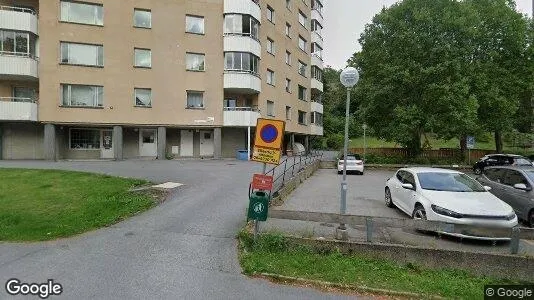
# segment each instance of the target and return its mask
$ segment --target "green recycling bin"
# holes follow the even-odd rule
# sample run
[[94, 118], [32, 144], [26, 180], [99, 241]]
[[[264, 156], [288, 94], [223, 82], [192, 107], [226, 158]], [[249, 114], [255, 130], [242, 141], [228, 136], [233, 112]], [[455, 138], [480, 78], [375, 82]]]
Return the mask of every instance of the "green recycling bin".
[[265, 192], [258, 191], [252, 193], [249, 198], [248, 220], [249, 219], [260, 221], [265, 221], [267, 220], [269, 201], [269, 195]]

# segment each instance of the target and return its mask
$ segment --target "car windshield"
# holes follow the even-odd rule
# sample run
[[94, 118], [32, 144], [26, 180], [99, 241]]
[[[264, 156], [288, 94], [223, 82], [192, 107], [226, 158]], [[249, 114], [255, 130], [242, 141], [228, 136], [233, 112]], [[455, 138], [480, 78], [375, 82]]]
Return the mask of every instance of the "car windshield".
[[484, 192], [486, 191], [482, 185], [470, 177], [464, 174], [458, 173], [429, 172], [428, 172], [423, 173], [418, 173], [418, 176], [421, 188], [427, 190], [441, 191], [454, 192]]
[[532, 163], [528, 160], [524, 158], [519, 158], [515, 159], [515, 160], [514, 164], [519, 165], [532, 165]]
[[[360, 156], [358, 155], [347, 155], [347, 160], [361, 160]], [[344, 160], [344, 159], [343, 155], [340, 159], [340, 160]]]
[[531, 181], [534, 181], [534, 170], [527, 170], [529, 171], [525, 171], [526, 175], [530, 178]]

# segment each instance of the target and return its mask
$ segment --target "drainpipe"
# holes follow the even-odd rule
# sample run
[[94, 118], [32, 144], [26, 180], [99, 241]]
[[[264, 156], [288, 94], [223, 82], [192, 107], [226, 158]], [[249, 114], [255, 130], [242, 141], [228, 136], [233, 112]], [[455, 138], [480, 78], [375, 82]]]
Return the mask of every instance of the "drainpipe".
[[247, 160], [250, 160], [250, 151], [251, 135], [251, 129], [249, 125], [247, 128]]

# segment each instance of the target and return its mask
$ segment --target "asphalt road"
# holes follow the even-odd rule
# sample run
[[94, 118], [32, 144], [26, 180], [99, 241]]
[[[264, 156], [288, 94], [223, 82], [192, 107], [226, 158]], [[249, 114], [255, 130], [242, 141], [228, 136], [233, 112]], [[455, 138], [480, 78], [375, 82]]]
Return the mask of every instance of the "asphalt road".
[[[347, 175], [348, 189], [347, 194], [347, 214], [366, 216], [401, 218], [410, 218], [398, 209], [386, 207], [384, 201], [384, 189], [386, 180], [393, 176], [395, 171], [366, 169], [365, 175]], [[320, 169], [311, 177], [299, 186], [286, 200], [283, 205], [274, 209], [321, 212], [339, 213], [340, 205], [340, 183], [343, 175], [338, 175], [335, 169]], [[374, 241], [454, 250], [475, 251], [504, 254], [509, 253], [509, 242], [500, 242], [493, 246], [493, 242], [453, 238], [445, 236], [439, 238], [434, 234], [423, 233], [408, 229], [390, 228], [379, 228], [375, 227], [373, 233]], [[281, 231], [305, 237], [324, 237], [333, 238], [336, 224], [331, 224], [285, 220], [270, 219], [262, 225], [262, 231]], [[367, 236], [364, 227], [348, 227], [349, 239], [357, 241], [365, 241]], [[534, 241], [520, 241], [519, 253], [534, 255]]]
[[172, 181], [186, 184], [176, 190], [165, 203], [149, 211], [110, 227], [87, 233], [71, 238], [47, 242], [31, 243], [0, 243], [0, 299], [10, 299], [3, 287], [8, 278], [17, 278], [24, 282], [45, 282], [50, 278], [63, 285], [63, 295], [49, 299], [314, 299], [345, 298], [339, 295], [327, 294], [311, 289], [277, 285], [242, 275], [237, 258], [235, 235], [244, 224], [247, 199], [248, 183], [253, 173], [261, 171], [261, 164], [235, 161], [207, 161], [178, 161], [62, 162], [53, 163], [38, 161], [32, 162], [24, 161], [18, 162], [0, 161], [0, 167], [50, 168], [104, 173], [114, 175], [147, 179], [156, 182]]

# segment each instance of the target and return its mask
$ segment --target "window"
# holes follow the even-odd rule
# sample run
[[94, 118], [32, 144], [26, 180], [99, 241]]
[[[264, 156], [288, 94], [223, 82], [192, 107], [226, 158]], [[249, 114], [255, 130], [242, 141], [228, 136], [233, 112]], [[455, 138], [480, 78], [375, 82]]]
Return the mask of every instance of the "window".
[[63, 106], [82, 107], [103, 107], [103, 86], [76, 85], [66, 84], [61, 84], [62, 93], [62, 97], [61, 101]]
[[298, 123], [302, 125], [306, 125], [306, 112], [302, 111], [299, 110], [298, 113]]
[[311, 50], [312, 54], [316, 56], [320, 59], [322, 60], [322, 51], [323, 49], [316, 43], [312, 43], [311, 46]]
[[270, 22], [275, 23], [275, 12], [273, 8], [269, 6], [267, 6], [267, 18]]
[[286, 0], [286, 8], [290, 10], [291, 10], [291, 0]]
[[287, 78], [286, 79], [286, 84], [285, 86], [286, 92], [291, 93], [291, 80]]
[[96, 45], [82, 44], [62, 42], [60, 43], [61, 53], [61, 63], [68, 64], [90, 66], [103, 66], [103, 45]]
[[267, 52], [274, 55], [275, 51], [275, 46], [274, 41], [269, 38], [267, 38]]
[[318, 126], [323, 126], [323, 116], [321, 113], [317, 112], [311, 112], [310, 114], [310, 118], [311, 124], [314, 124]]
[[322, 70], [316, 66], [312, 66], [311, 70], [311, 74], [312, 78], [316, 79], [317, 80], [322, 82]]
[[274, 87], [275, 83], [275, 75], [274, 71], [273, 71], [269, 69], [267, 69], [267, 84], [273, 85]]
[[61, 6], [60, 17], [61, 21], [68, 22], [93, 25], [103, 25], [103, 5], [75, 2], [61, 1]]
[[151, 68], [151, 50], [149, 49], [143, 49], [135, 48], [134, 51], [134, 66], [137, 67], [147, 68]]
[[259, 21], [249, 15], [233, 14], [226, 14], [224, 18], [224, 35], [240, 35], [249, 36], [259, 41], [259, 29], [260, 25]]
[[272, 101], [267, 100], [267, 116], [273, 117], [275, 116], [274, 111], [274, 102]]
[[134, 90], [135, 106], [146, 107], [151, 107], [152, 105], [152, 101], [151, 103], [152, 98], [151, 89], [147, 89], [135, 88]]
[[34, 56], [36, 47], [36, 36], [32, 34], [28, 33], [11, 31], [5, 30], [0, 30], [0, 52], [12, 55], [23, 56]]
[[286, 23], [285, 32], [286, 36], [289, 37], [290, 37], [291, 25], [288, 23]]
[[195, 91], [187, 91], [187, 108], [204, 108], [203, 95], [204, 94], [203, 92]]
[[23, 87], [13, 87], [12, 93], [13, 95], [13, 101], [16, 102], [35, 102], [36, 98], [36, 93], [35, 89], [31, 88]]
[[145, 28], [151, 28], [152, 24], [151, 23], [151, 11], [149, 10], [134, 9], [134, 27]]
[[305, 28], [307, 28], [307, 17], [303, 12], [299, 10], [299, 17], [298, 15], [299, 23]]
[[286, 111], [285, 109], [286, 115], [286, 120], [291, 120], [291, 108], [290, 106], [286, 106]]
[[323, 27], [322, 26], [318, 21], [314, 19], [311, 23], [311, 30], [317, 34], [322, 38], [322, 31]]
[[303, 37], [299, 35], [299, 44], [298, 44], [300, 49], [304, 51], [306, 51], [307, 43], [307, 42]]
[[196, 16], [186, 15], [186, 33], [204, 34], [205, 30], [204, 17], [198, 16]]
[[312, 8], [313, 10], [317, 10], [320, 13], [322, 13], [323, 6], [320, 1], [316, 0], [312, 0]]
[[254, 74], [258, 74], [259, 57], [247, 52], [225, 52], [225, 71], [229, 71], [248, 72]]
[[484, 173], [486, 177], [492, 181], [499, 183], [503, 183], [503, 182], [505, 171], [504, 169], [494, 168], [490, 169], [484, 169]]
[[286, 51], [285, 61], [287, 65], [291, 65], [291, 53], [288, 51]]
[[300, 100], [307, 101], [307, 89], [304, 87], [300, 85], [298, 87], [298, 97]]
[[506, 170], [506, 175], [504, 179], [504, 184], [508, 185], [513, 187], [516, 184], [524, 184], [528, 187], [530, 187], [529, 183], [528, 182], [521, 172], [514, 170]]
[[223, 103], [224, 110], [232, 110], [232, 111], [236, 109], [237, 104], [237, 100], [235, 99], [225, 99], [224, 98]]
[[186, 53], [186, 69], [190, 71], [204, 71], [205, 69], [205, 55], [203, 54], [190, 53]]
[[69, 136], [70, 149], [84, 150], [91, 149], [95, 150], [100, 149], [100, 129], [79, 129], [71, 128]]
[[299, 74], [305, 77], [306, 77], [307, 64], [306, 64], [299, 60], [298, 63], [298, 70]]

